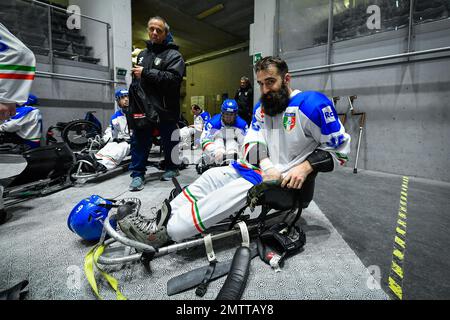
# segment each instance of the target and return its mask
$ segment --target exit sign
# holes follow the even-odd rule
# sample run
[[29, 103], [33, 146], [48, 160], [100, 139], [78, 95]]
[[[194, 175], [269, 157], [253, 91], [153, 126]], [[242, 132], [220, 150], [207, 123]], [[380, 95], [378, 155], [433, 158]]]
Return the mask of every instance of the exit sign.
[[118, 68], [117, 69], [117, 76], [125, 77], [127, 73], [127, 70], [126, 69]]
[[260, 60], [262, 59], [262, 53], [255, 53], [253, 57], [253, 63], [255, 64]]

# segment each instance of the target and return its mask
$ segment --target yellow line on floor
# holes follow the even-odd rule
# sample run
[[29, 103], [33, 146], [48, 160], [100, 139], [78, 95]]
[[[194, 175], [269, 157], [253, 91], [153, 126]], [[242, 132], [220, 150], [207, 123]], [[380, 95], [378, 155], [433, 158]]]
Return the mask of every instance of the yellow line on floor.
[[394, 244], [389, 281], [389, 287], [395, 298], [402, 300], [403, 298], [403, 291], [402, 287], [404, 276], [403, 264], [406, 250], [406, 239], [407, 217], [408, 186], [409, 182], [409, 177], [403, 177], [399, 200], [399, 208], [397, 224], [395, 229], [396, 233], [394, 237]]

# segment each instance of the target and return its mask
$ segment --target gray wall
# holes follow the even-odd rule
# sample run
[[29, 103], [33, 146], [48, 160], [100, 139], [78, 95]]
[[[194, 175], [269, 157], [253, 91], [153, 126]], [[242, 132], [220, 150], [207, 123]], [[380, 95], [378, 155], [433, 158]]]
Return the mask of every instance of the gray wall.
[[[39, 109], [41, 110], [43, 117], [43, 122], [44, 134], [48, 127], [55, 124], [59, 121], [67, 122], [73, 119], [85, 118], [84, 117], [86, 111], [96, 111], [96, 117], [102, 122], [103, 126], [107, 125], [110, 117], [114, 110], [114, 95], [112, 86], [108, 84], [104, 84], [63, 79], [58, 79], [39, 76], [33, 82], [31, 92], [39, 97], [40, 101]], [[60, 74], [66, 74], [101, 79], [108, 79], [109, 73], [107, 68], [86, 63], [74, 62], [61, 59], [55, 59], [54, 72]], [[36, 56], [37, 60], [37, 70], [42, 71], [50, 71], [50, 66], [48, 63], [48, 57]]]
[[228, 93], [229, 98], [234, 98], [234, 95], [239, 86], [241, 76], [247, 76], [253, 80], [252, 65], [248, 50], [239, 52], [234, 53], [218, 58], [204, 62], [187, 66], [185, 86], [186, 95], [182, 102], [182, 111], [187, 119], [192, 123], [192, 116], [190, 111], [191, 101], [191, 96], [205, 96], [205, 109], [212, 114], [220, 112], [221, 99], [217, 99], [218, 94], [221, 98], [222, 93]]
[[[54, 59], [53, 71], [50, 65], [48, 57], [42, 56], [37, 56], [37, 70], [61, 74], [111, 80], [113, 71], [116, 84], [109, 84], [54, 78], [38, 75], [32, 85], [32, 93], [36, 94], [41, 100], [40, 106], [43, 116], [43, 125], [44, 131], [50, 126], [59, 121], [67, 121], [84, 117], [86, 111], [96, 111], [96, 116], [102, 123], [104, 127], [108, 125], [110, 117], [115, 111], [114, 92], [115, 87], [127, 87], [130, 81], [131, 57], [131, 0], [98, 0], [94, 1], [82, 0], [70, 0], [66, 3], [79, 5], [82, 14], [107, 22], [111, 25], [110, 36], [110, 43], [112, 47], [110, 55], [111, 70], [107, 68], [106, 29], [105, 24], [97, 22], [90, 22], [87, 18], [82, 18], [81, 25], [82, 34], [86, 36], [87, 44], [94, 46], [94, 56], [103, 59], [98, 65], [72, 61], [58, 58]], [[121, 68], [128, 71], [127, 78], [117, 78], [116, 68]], [[99, 32], [94, 32], [97, 28]]]
[[[449, 102], [450, 94], [450, 59], [447, 53], [434, 55], [434, 59], [411, 58], [409, 62], [403, 59], [360, 65], [356, 68], [342, 68], [335, 71], [316, 74], [306, 72], [294, 75], [292, 86], [301, 90], [319, 90], [330, 96], [341, 96], [358, 95], [353, 107], [358, 111], [366, 112], [367, 119], [362, 141], [358, 168], [426, 178], [450, 182], [450, 172], [449, 168], [450, 150]], [[332, 63], [342, 62], [401, 53], [407, 49], [407, 28], [360, 38], [334, 43], [332, 53]], [[450, 19], [415, 26], [414, 33], [413, 50], [424, 50], [450, 45]], [[283, 54], [291, 70], [317, 66], [326, 64], [326, 46], [312, 48]], [[347, 112], [346, 128], [353, 138], [351, 158], [348, 166], [353, 167], [355, 159], [358, 134], [358, 117], [350, 117], [347, 100], [342, 99], [337, 105], [338, 113]], [[256, 0], [255, 7], [260, 6]]]

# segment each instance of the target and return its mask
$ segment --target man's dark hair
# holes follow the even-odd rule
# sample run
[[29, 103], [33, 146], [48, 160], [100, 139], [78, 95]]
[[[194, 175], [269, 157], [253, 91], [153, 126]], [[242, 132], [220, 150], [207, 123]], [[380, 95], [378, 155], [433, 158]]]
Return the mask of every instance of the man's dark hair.
[[154, 16], [150, 18], [149, 19], [147, 24], [152, 20], [157, 20], [162, 21], [165, 27], [166, 34], [168, 34], [170, 31], [170, 27], [165, 19], [159, 16]]
[[194, 104], [190, 107], [196, 110], [201, 110], [201, 107], [196, 104]]
[[243, 75], [240, 79], [241, 81], [245, 81], [246, 83], [250, 83], [250, 81], [248, 77], [244, 76]]
[[288, 67], [285, 61], [278, 57], [268, 56], [263, 58], [256, 63], [254, 68], [256, 73], [260, 71], [264, 71], [268, 70], [271, 65], [276, 67], [278, 71], [282, 78], [288, 73]]

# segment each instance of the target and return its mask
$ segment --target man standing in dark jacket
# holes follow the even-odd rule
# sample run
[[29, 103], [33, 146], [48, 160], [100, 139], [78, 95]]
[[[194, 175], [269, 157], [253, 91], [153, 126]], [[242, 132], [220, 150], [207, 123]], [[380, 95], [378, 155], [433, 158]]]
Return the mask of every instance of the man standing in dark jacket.
[[[165, 19], [157, 16], [149, 19], [148, 26], [149, 41], [147, 43], [147, 48], [140, 53], [137, 58], [137, 64], [132, 68], [132, 72], [135, 77], [141, 80], [141, 85], [150, 104], [157, 110], [160, 121], [160, 131], [165, 157], [165, 171], [160, 180], [168, 181], [179, 174], [177, 167], [179, 163], [179, 151], [175, 147], [179, 142], [179, 135], [175, 132], [178, 128], [177, 123], [180, 117], [180, 90], [185, 67], [184, 61], [178, 50], [178, 46], [174, 44], [169, 27]], [[132, 163], [130, 167], [132, 180], [130, 187], [130, 191], [138, 191], [144, 189], [144, 178], [147, 160], [151, 146], [151, 135], [150, 130], [135, 130], [132, 137], [131, 147]]]
[[253, 108], [253, 90], [251, 86], [250, 81], [248, 77], [243, 76], [240, 80], [240, 87], [237, 91], [234, 98], [239, 106], [238, 111], [238, 115], [247, 122], [249, 126], [252, 118]]

